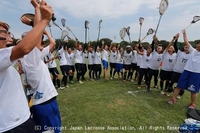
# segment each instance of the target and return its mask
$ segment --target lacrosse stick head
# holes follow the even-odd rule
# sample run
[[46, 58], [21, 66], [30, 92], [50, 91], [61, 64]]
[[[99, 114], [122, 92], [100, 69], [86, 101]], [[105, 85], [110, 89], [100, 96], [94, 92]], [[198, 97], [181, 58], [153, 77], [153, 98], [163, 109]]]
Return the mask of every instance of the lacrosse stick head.
[[139, 20], [140, 25], [142, 26], [142, 24], [144, 20], [144, 18], [142, 17], [140, 17]]
[[64, 40], [67, 35], [68, 37], [68, 32], [65, 30], [63, 30], [61, 34], [61, 40], [63, 41]]
[[155, 31], [154, 29], [150, 28], [147, 33], [147, 35], [153, 34]]
[[159, 11], [160, 15], [163, 15], [167, 9], [169, 4], [168, 0], [161, 0], [159, 7]]
[[125, 27], [121, 29], [119, 33], [121, 39], [124, 40], [124, 38], [126, 35], [126, 28]]
[[130, 27], [129, 25], [126, 29], [127, 34], [129, 37], [130, 33]]
[[66, 19], [62, 18], [61, 21], [63, 27], [65, 27], [65, 25]]
[[200, 16], [194, 16], [192, 22], [190, 23], [195, 23], [200, 20]]
[[89, 21], [86, 20], [85, 23], [85, 28], [88, 29], [89, 28], [88, 24], [89, 26]]
[[99, 25], [101, 25], [102, 21], [102, 20], [103, 19], [99, 20]]

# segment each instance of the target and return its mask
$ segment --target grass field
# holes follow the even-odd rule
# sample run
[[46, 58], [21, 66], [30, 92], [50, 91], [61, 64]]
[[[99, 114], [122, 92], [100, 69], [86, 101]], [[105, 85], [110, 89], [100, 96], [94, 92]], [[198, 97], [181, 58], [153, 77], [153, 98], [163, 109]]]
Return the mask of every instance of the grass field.
[[[179, 126], [186, 118], [187, 107], [190, 102], [190, 93], [186, 92], [183, 97], [179, 100], [174, 105], [170, 105], [166, 102], [171, 98], [165, 95], [161, 95], [159, 89], [152, 89], [151, 93], [147, 92], [145, 87], [138, 91], [136, 82], [133, 83], [129, 81], [125, 83], [118, 79], [108, 80], [104, 79], [100, 79], [100, 81], [86, 81], [82, 84], [78, 83], [74, 78], [75, 84], [69, 84], [69, 88], [63, 90], [59, 90], [58, 102], [60, 108], [62, 123], [63, 133], [141, 133], [150, 133], [154, 132], [163, 133], [176, 133]], [[86, 72], [86, 78], [88, 78], [88, 74]], [[199, 103], [199, 100], [196, 102]], [[198, 103], [197, 106], [198, 109]]]

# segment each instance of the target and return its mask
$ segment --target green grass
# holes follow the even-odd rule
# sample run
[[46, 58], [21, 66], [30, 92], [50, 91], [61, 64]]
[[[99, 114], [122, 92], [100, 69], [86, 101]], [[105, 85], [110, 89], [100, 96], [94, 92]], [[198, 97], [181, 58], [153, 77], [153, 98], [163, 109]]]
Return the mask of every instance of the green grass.
[[[169, 127], [174, 128], [178, 128], [183, 122], [186, 117], [187, 107], [190, 102], [190, 93], [186, 92], [183, 97], [179, 100], [174, 105], [170, 105], [166, 102], [171, 98], [165, 95], [161, 95], [159, 89], [152, 89], [152, 93], [147, 92], [144, 87], [138, 91], [136, 82], [132, 83], [133, 82], [128, 81], [124, 84], [121, 80], [115, 79], [112, 80], [100, 79], [100, 81], [86, 81], [82, 84], [79, 84], [74, 78], [75, 84], [69, 84], [70, 87], [63, 90], [59, 90], [58, 100], [61, 116], [63, 129], [63, 133], [135, 133], [150, 133], [154, 132], [163, 133], [176, 133], [176, 130], [170, 130]], [[90, 127], [94, 129], [86, 130], [85, 127]], [[77, 128], [77, 130], [70, 130], [71, 127]], [[104, 130], [96, 129], [96, 127], [100, 128], [104, 128]], [[86, 78], [88, 78], [88, 74], [86, 72]], [[110, 131], [108, 127], [112, 127]], [[200, 102], [198, 100], [196, 103]]]

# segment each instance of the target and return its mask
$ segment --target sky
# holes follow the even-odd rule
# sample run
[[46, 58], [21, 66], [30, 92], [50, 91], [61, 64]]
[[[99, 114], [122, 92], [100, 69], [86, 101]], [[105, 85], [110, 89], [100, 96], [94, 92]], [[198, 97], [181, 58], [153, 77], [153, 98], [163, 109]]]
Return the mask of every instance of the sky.
[[[89, 35], [88, 39], [92, 41], [96, 41], [98, 36], [98, 32], [99, 20], [103, 19], [102, 20], [100, 34], [100, 38], [109, 38], [115, 42], [120, 42], [122, 41], [119, 35], [119, 31], [124, 27], [130, 26], [130, 36], [132, 41], [138, 40], [139, 36], [140, 27], [139, 22], [139, 17], [143, 17], [144, 19], [142, 27], [141, 39], [146, 35], [149, 28], [157, 29], [156, 28], [160, 16], [158, 8], [161, 0], [45, 0], [53, 8], [56, 19], [56, 23], [63, 29], [67, 28], [62, 27], [61, 20], [62, 18], [66, 19], [66, 26], [70, 27], [70, 28], [80, 41], [85, 42], [85, 33], [84, 24], [85, 20], [89, 20]], [[169, 0], [169, 4], [168, 8], [162, 17], [159, 28], [157, 32], [157, 37], [161, 40], [165, 40], [170, 41], [175, 34], [181, 32], [184, 28], [188, 26], [193, 19], [194, 16], [200, 16], [200, 9], [199, 7], [200, 1], [196, 0]], [[34, 9], [30, 3], [30, 0], [1, 0], [0, 9], [0, 20], [8, 23], [11, 27], [10, 31], [14, 34], [15, 38], [20, 38], [22, 33], [31, 30], [31, 27], [23, 24], [20, 20], [21, 16], [26, 13], [34, 13]], [[187, 30], [189, 40], [193, 41], [194, 40], [200, 39], [200, 33], [199, 35], [200, 26], [200, 22], [191, 25]], [[55, 26], [51, 22], [51, 27], [53, 38], [57, 39], [61, 37], [61, 30]], [[151, 42], [152, 38], [152, 35], [150, 35], [144, 40], [147, 42]], [[69, 37], [74, 38], [72, 34], [69, 31]], [[183, 41], [183, 37], [180, 35], [179, 41]], [[127, 34], [124, 41], [129, 41]], [[48, 27], [46, 31], [50, 31]], [[113, 39], [115, 35], [116, 39]]]

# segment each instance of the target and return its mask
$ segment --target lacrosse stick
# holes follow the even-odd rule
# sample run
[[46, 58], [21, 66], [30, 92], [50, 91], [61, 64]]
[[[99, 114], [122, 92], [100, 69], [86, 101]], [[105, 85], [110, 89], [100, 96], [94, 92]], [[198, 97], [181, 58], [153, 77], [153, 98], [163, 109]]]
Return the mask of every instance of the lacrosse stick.
[[51, 28], [51, 24], [50, 23], [47, 25], [49, 28], [49, 32], [50, 30], [51, 37], [53, 37]]
[[141, 35], [141, 30], [144, 19], [145, 18], [141, 17], [139, 19], [140, 26], [139, 39], [140, 41]]
[[[62, 30], [61, 36], [60, 40], [62, 40], [60, 41], [58, 46], [56, 50], [55, 56], [56, 56], [59, 49], [61, 45], [62, 41], [63, 41], [64, 41], [65, 37], [69, 36], [68, 35], [68, 32], [66, 30]], [[53, 61], [53, 59], [51, 63], [52, 65]]]
[[139, 42], [141, 42], [149, 35], [154, 33], [155, 30], [151, 29], [153, 28], [150, 28], [147, 33], [145, 37]]
[[[200, 16], [194, 16], [193, 19], [189, 25], [185, 28], [184, 29], [185, 30], [193, 24], [200, 20]], [[183, 30], [180, 32], [181, 34]]]
[[126, 28], [125, 27], [121, 29], [119, 33], [121, 39], [124, 41], [124, 37], [126, 36]]
[[77, 38], [70, 28], [67, 26], [66, 25], [66, 29], [70, 31], [75, 38]]
[[126, 28], [126, 32], [129, 37], [129, 40], [131, 44], [130, 32], [129, 29], [130, 31], [130, 26]]
[[65, 27], [65, 25], [66, 19], [62, 18], [61, 21], [63, 27]]
[[160, 17], [158, 22], [157, 27], [155, 31], [155, 37], [157, 33], [157, 32], [161, 19], [163, 15], [167, 9], [169, 4], [168, 0], [161, 0], [159, 7], [159, 11]]
[[90, 22], [86, 20], [84, 24], [85, 26], [85, 46], [87, 43], [87, 30], [89, 29], [88, 25], [89, 23]]
[[102, 20], [102, 18], [99, 22], [99, 26], [98, 29], [99, 29], [98, 34], [97, 43], [99, 41], [100, 33], [101, 26]]

